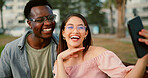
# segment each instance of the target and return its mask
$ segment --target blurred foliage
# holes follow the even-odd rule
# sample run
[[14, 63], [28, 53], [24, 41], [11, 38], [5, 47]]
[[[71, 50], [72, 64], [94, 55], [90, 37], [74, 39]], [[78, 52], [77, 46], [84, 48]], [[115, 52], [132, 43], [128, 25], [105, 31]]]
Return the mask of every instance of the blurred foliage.
[[[53, 9], [59, 9], [60, 11], [60, 20], [64, 20], [65, 16], [66, 16], [70, 13], [79, 13], [83, 15], [84, 13], [84, 16], [87, 20], [89, 24], [97, 24], [99, 26], [106, 26], [105, 19], [105, 14], [101, 12], [101, 7], [102, 9], [103, 3], [99, 0], [48, 0], [51, 5], [52, 5]], [[81, 9], [85, 10], [85, 13], [81, 11], [83, 10]]]
[[109, 7], [114, 6], [116, 9], [117, 7], [115, 0], [106, 0], [104, 3], [103, 7], [106, 8], [111, 8]]

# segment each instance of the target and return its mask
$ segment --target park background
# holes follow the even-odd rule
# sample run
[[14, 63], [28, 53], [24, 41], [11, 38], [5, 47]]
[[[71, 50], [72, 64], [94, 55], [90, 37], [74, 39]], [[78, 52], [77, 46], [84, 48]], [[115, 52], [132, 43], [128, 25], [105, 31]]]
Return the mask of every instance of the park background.
[[[140, 16], [142, 20], [145, 29], [148, 29], [148, 0], [48, 0], [51, 4], [53, 7], [53, 12], [57, 15], [56, 22], [57, 22], [56, 27], [54, 33], [58, 35], [59, 31], [60, 25], [62, 21], [68, 13], [81, 13], [87, 20], [89, 24], [91, 31], [93, 39], [93, 45], [100, 46], [104, 47], [116, 53], [122, 61], [128, 62], [131, 63], [135, 63], [137, 59], [134, 48], [133, 47], [131, 39], [128, 32], [127, 26], [127, 22], [133, 18], [137, 16]], [[24, 17], [23, 13], [24, 7], [26, 3], [29, 0], [0, 0], [0, 50], [0, 54], [6, 44], [7, 43], [18, 38], [24, 34], [29, 28]]]

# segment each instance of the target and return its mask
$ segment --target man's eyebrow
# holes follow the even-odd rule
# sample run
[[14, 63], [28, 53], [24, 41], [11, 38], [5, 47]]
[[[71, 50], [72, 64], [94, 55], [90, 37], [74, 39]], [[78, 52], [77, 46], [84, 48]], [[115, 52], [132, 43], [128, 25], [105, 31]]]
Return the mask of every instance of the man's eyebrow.
[[36, 17], [38, 18], [42, 18], [47, 16], [39, 16], [41, 17]]
[[48, 16], [52, 16], [52, 13], [51, 15], [43, 16], [36, 17], [38, 18], [47, 17]]

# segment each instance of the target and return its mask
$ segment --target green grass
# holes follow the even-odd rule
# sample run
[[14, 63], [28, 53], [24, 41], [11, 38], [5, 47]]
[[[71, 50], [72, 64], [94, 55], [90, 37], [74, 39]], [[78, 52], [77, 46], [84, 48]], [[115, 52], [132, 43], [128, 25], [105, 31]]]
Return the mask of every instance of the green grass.
[[145, 27], [143, 28], [148, 30], [148, 26], [143, 26]]
[[1, 54], [1, 53], [4, 48], [4, 46], [0, 46], [0, 56]]
[[4, 48], [4, 47], [7, 43], [12, 41], [18, 38], [19, 37], [14, 37], [7, 35], [5, 35], [1, 34], [0, 37], [0, 56], [1, 54], [1, 53]]
[[130, 63], [135, 63], [137, 60], [136, 54], [134, 50], [133, 44], [131, 42], [127, 42], [121, 41], [116, 38], [112, 39], [100, 38], [93, 38], [94, 45], [97, 46], [101, 46], [107, 49], [113, 51], [116, 55], [117, 53], [117, 55], [122, 61]]
[[6, 38], [11, 37], [13, 36], [1, 34], [0, 37], [1, 38]]

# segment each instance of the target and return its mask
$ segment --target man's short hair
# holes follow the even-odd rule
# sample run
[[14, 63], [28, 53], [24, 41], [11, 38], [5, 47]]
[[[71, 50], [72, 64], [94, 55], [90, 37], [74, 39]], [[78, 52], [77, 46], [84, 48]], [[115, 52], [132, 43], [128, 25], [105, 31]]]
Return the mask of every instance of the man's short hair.
[[40, 6], [47, 5], [48, 6], [52, 9], [51, 5], [49, 4], [47, 0], [30, 0], [26, 5], [24, 9], [24, 12], [25, 18], [29, 19], [30, 17], [31, 8], [36, 6]]

